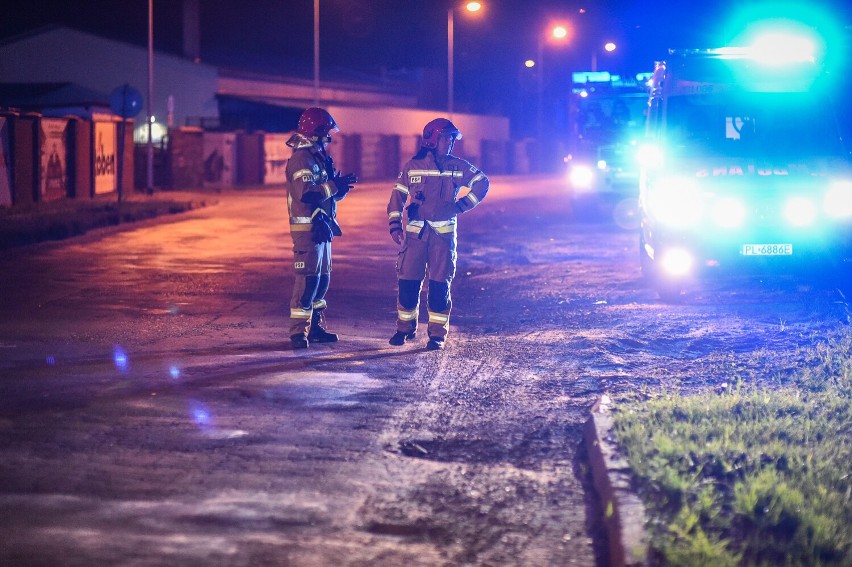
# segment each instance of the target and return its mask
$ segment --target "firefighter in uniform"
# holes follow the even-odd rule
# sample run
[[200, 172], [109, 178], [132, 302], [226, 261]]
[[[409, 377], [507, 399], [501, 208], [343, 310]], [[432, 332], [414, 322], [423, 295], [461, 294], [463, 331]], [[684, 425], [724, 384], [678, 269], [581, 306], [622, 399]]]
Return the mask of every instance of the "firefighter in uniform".
[[294, 349], [307, 348], [311, 342], [322, 343], [337, 342], [338, 336], [325, 330], [323, 313], [326, 307], [325, 295], [329, 287], [331, 268], [331, 243], [334, 236], [340, 236], [342, 232], [336, 220], [336, 205], [353, 187], [357, 180], [353, 174], [343, 176], [334, 169], [333, 160], [325, 150], [331, 140], [330, 134], [339, 130], [334, 120], [326, 110], [319, 108], [308, 108], [301, 115], [296, 133], [287, 142], [293, 153], [286, 166], [290, 228], [293, 244], [295, 279], [290, 306], [290, 338]]
[[449, 119], [438, 118], [425, 125], [420, 150], [404, 167], [393, 188], [387, 208], [391, 238], [401, 246], [396, 266], [398, 277], [398, 311], [397, 330], [388, 343], [397, 347], [415, 338], [416, 334], [421, 286], [428, 269], [428, 350], [439, 350], [444, 348], [449, 328], [449, 318], [452, 304], [450, 290], [456, 267], [456, 218], [458, 214], [471, 210], [485, 197], [489, 187], [489, 181], [485, 174], [466, 161], [451, 154], [455, 141], [461, 138], [461, 133]]

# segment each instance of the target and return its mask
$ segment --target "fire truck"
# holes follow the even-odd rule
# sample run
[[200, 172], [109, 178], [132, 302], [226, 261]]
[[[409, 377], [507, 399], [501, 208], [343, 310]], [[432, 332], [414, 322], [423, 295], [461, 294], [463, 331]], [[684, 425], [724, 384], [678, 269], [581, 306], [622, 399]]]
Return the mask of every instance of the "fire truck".
[[821, 272], [848, 283], [852, 258], [852, 162], [840, 130], [834, 104], [832, 83], [806, 39], [766, 36], [746, 46], [670, 51], [667, 60], [656, 63], [650, 85], [645, 139], [640, 150], [639, 214], [640, 220], [639, 257], [642, 270], [663, 300], [677, 301], [688, 286], [712, 270], [723, 274], [725, 269], [783, 273], [799, 268], [825, 267]]
[[605, 71], [573, 73], [573, 85], [570, 102], [569, 139], [571, 143], [568, 154], [565, 158], [567, 177], [575, 210], [583, 214], [622, 211], [621, 217], [634, 216], [638, 194], [639, 168], [636, 156], [643, 135], [648, 94], [646, 82], [651, 74], [641, 74], [626, 79]]

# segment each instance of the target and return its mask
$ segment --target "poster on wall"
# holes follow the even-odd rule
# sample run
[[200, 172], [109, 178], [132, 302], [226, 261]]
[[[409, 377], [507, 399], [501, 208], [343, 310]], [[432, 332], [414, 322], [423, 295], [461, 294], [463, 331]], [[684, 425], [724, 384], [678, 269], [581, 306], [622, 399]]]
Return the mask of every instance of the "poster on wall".
[[264, 184], [286, 183], [286, 167], [287, 161], [292, 151], [285, 143], [291, 134], [264, 134], [264, 143], [265, 165]]
[[40, 121], [42, 131], [40, 157], [41, 176], [40, 189], [41, 199], [46, 201], [64, 198], [67, 196], [67, 138], [66, 134], [68, 123], [68, 119], [58, 118], [44, 118]]
[[8, 120], [4, 117], [0, 117], [0, 206], [12, 206], [11, 187], [11, 172], [9, 160], [9, 125]]
[[112, 122], [94, 122], [95, 186], [95, 193], [99, 194], [117, 191], [116, 160], [116, 124]]
[[203, 139], [204, 165], [204, 178], [203, 182], [205, 187], [228, 187], [234, 185], [235, 143], [236, 136], [232, 133], [221, 133], [205, 132]]

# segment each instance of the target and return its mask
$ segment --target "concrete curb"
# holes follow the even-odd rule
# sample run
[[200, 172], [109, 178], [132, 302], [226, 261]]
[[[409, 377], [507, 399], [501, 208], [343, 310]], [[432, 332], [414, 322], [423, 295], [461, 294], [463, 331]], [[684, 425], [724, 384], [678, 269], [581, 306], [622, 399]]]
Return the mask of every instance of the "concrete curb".
[[612, 435], [613, 422], [610, 412], [610, 399], [605, 394], [593, 406], [592, 413], [584, 429], [584, 434], [593, 476], [593, 481], [601, 501], [601, 505], [604, 511], [604, 524], [607, 532], [609, 547], [609, 565], [613, 567], [638, 567], [648, 565], [648, 545], [644, 527], [646, 523], [644, 506], [637, 495], [631, 490], [629, 468], [626, 460], [619, 452]]

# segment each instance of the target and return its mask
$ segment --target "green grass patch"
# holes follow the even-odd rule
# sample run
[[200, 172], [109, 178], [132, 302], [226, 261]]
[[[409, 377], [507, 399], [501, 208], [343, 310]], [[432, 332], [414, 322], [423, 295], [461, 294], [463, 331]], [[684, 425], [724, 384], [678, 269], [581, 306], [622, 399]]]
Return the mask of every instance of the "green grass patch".
[[802, 354], [799, 369], [783, 384], [766, 381], [747, 385], [741, 382], [722, 391], [618, 401], [613, 416], [616, 440], [626, 454], [650, 518], [651, 551], [656, 563], [667, 565], [704, 566], [852, 566], [852, 333]]

